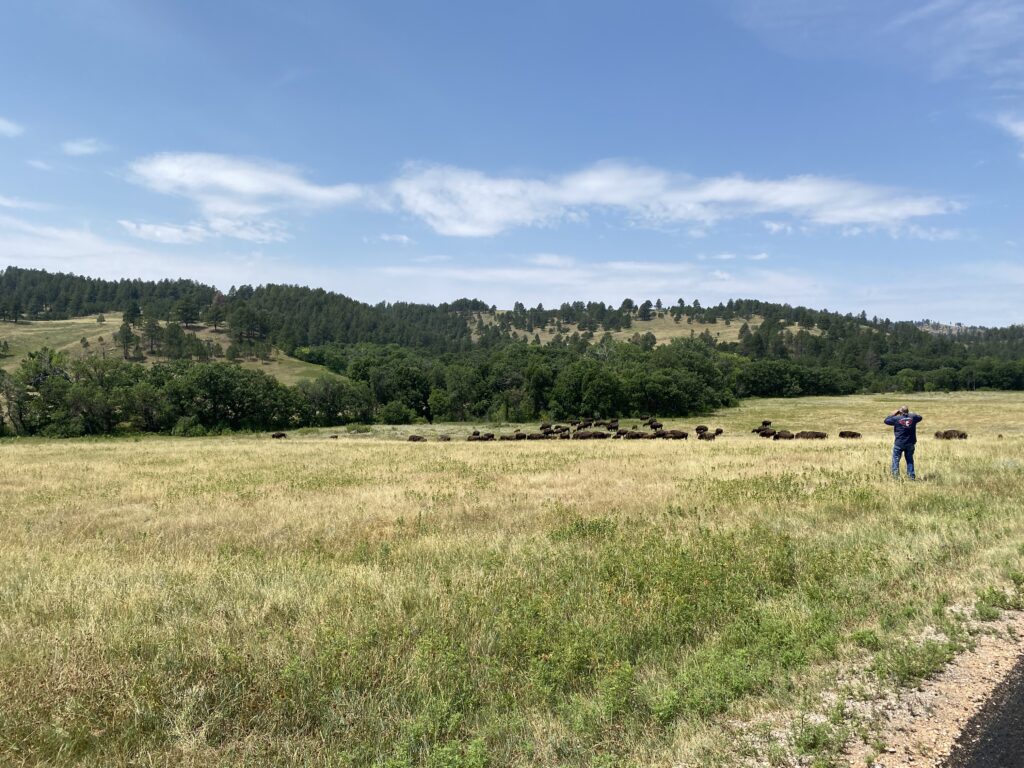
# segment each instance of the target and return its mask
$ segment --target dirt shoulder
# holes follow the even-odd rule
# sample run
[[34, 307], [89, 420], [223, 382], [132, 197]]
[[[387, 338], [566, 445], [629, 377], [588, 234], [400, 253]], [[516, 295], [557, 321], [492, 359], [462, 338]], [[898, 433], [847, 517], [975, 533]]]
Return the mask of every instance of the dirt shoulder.
[[979, 712], [998, 686], [1024, 656], [1024, 612], [1006, 612], [1001, 619], [981, 625], [974, 649], [960, 654], [944, 671], [913, 689], [889, 695], [871, 703], [871, 717], [882, 726], [878, 737], [883, 749], [859, 743], [850, 746], [846, 758], [850, 766], [888, 768], [911, 766], [942, 766], [952, 751], [969, 720]]

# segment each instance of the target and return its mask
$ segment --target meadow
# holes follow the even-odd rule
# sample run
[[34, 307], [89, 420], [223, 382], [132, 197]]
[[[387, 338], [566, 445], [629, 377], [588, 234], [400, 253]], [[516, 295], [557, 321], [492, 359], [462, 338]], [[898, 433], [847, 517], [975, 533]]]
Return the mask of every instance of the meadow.
[[[721, 426], [726, 432], [717, 441], [434, 442], [438, 433], [465, 436], [473, 425], [378, 426], [367, 432], [307, 429], [281, 441], [258, 435], [189, 439], [0, 439], [0, 763], [7, 765], [572, 766], [784, 764], [795, 756], [830, 765], [845, 738], [872, 738], [838, 707], [822, 712], [822, 696], [860, 669], [884, 686], [913, 685], [971, 641], [956, 610], [983, 620], [1021, 602], [1024, 582], [1024, 398], [1010, 392], [915, 395], [908, 404], [923, 414], [916, 484], [888, 477], [891, 430], [880, 423], [901, 401], [883, 396], [745, 401], [741, 407], [665, 427]], [[771, 442], [749, 433], [763, 418], [788, 429], [824, 429], [828, 441]], [[930, 434], [940, 428], [964, 428], [968, 441], [936, 441]], [[792, 723], [782, 731], [756, 732], [758, 722]], [[839, 441], [839, 429], [860, 430], [863, 440]], [[427, 443], [404, 442], [412, 431], [429, 437]]]

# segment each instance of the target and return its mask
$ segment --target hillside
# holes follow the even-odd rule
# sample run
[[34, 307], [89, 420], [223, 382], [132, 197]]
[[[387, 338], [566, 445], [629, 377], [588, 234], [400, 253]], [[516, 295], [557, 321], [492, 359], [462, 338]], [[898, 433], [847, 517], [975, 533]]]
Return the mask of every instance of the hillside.
[[[119, 325], [116, 314], [107, 314], [105, 323], [97, 323], [97, 315], [60, 320], [41, 320], [26, 322], [0, 324], [0, 337], [9, 343], [9, 355], [0, 359], [0, 370], [14, 371], [25, 355], [44, 347], [68, 353], [71, 357], [94, 356], [123, 357], [123, 352], [113, 343], [112, 338]], [[310, 380], [322, 375], [337, 376], [323, 367], [293, 358], [276, 349], [272, 349], [267, 360], [243, 359], [237, 363], [242, 367], [265, 372], [287, 385]], [[188, 330], [200, 340], [226, 345], [228, 341], [224, 331], [217, 332], [206, 326], [199, 325]], [[168, 360], [166, 356], [145, 353], [142, 364]], [[81, 343], [83, 339], [88, 343], [88, 348]]]

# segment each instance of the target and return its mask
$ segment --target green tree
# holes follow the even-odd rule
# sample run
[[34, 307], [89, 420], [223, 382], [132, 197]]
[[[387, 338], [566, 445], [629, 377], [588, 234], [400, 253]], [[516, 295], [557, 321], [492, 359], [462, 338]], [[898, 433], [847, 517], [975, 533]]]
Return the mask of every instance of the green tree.
[[142, 333], [149, 346], [149, 352], [155, 355], [157, 344], [162, 340], [163, 331], [156, 317], [147, 315], [143, 326]]
[[117, 332], [115, 333], [113, 338], [115, 343], [122, 347], [124, 359], [129, 359], [129, 351], [134, 344], [138, 341], [138, 337], [133, 333], [131, 325], [128, 321], [124, 321]]

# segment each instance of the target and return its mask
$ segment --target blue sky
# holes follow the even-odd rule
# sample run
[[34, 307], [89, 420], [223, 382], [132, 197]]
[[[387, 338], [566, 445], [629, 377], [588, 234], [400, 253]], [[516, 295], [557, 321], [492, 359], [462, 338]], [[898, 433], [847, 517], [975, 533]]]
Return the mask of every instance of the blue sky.
[[34, 1], [5, 7], [0, 45], [0, 262], [108, 277], [193, 277], [225, 288], [242, 283], [285, 282], [327, 287], [366, 301], [443, 301], [469, 295], [497, 305], [654, 299], [711, 302], [742, 296], [889, 317], [1001, 325], [1024, 322], [1024, 7], [1020, 0], [648, 2], [147, 2], [143, 0]]

